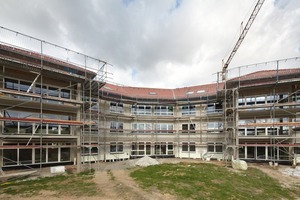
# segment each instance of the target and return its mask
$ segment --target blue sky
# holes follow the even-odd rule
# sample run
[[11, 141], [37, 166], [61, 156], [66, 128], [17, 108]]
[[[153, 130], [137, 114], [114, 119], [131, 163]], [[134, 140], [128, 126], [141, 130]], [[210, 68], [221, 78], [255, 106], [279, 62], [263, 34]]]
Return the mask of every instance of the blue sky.
[[[134, 86], [174, 88], [216, 82], [216, 72], [221, 71], [222, 65], [222, 58], [226, 60], [239, 35], [241, 22], [246, 23], [254, 7], [256, 0], [165, 0], [92, 0], [88, 1], [80, 0], [28, 0], [24, 1], [14, 0], [0, 0], [0, 26], [15, 30], [83, 53], [109, 62], [114, 66], [109, 69], [113, 74], [111, 81], [126, 85]], [[243, 65], [298, 56], [300, 55], [300, 0], [266, 0], [240, 48], [230, 64], [229, 69]]]

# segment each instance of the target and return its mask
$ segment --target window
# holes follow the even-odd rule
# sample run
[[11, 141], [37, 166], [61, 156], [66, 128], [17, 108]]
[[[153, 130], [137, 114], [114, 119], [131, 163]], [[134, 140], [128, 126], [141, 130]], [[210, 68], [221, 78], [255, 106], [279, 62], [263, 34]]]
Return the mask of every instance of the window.
[[[298, 92], [294, 93], [294, 95], [292, 97], [293, 102], [300, 102], [300, 92]], [[299, 108], [300, 106], [299, 105], [294, 106], [297, 108]]]
[[156, 142], [155, 145], [155, 155], [173, 155], [173, 143], [171, 142]]
[[35, 149], [35, 163], [39, 163], [43, 162], [42, 163], [46, 162], [46, 149]]
[[51, 96], [55, 97], [59, 97], [59, 89], [54, 87], [49, 87], [48, 90], [48, 95]]
[[110, 112], [123, 113], [124, 111], [123, 104], [121, 103], [111, 102], [110, 105]]
[[166, 155], [166, 143], [164, 142], [156, 142], [155, 145], [155, 155]]
[[7, 89], [18, 90], [19, 89], [19, 85], [18, 80], [11, 79], [5, 78], [5, 88]]
[[195, 133], [196, 128], [196, 124], [182, 124], [182, 133]]
[[70, 90], [65, 89], [61, 89], [61, 98], [71, 99], [70, 98]]
[[48, 162], [58, 162], [58, 148], [56, 147], [52, 147], [54, 148], [50, 148], [46, 149], [48, 150]]
[[154, 111], [154, 115], [169, 116], [173, 116], [173, 106], [155, 106]]
[[300, 147], [294, 147], [294, 153], [296, 154], [300, 154]]
[[217, 143], [215, 147], [215, 151], [218, 152], [223, 152], [223, 148], [222, 144], [218, 143], [220, 144]]
[[[59, 97], [67, 99], [70, 99], [71, 97], [71, 90], [67, 89], [62, 89], [45, 85], [41, 86], [40, 84], [37, 84], [33, 85], [29, 92], [32, 93], [47, 95], [55, 97]], [[4, 87], [7, 89], [18, 90], [16, 91], [26, 92], [28, 91], [32, 83], [32, 82], [25, 81], [6, 78], [5, 80]], [[28, 99], [32, 99], [31, 97], [23, 96], [17, 96], [17, 98]], [[53, 103], [58, 103], [53, 101], [48, 100], [48, 102]]]
[[267, 103], [276, 103], [278, 100], [278, 95], [271, 95], [267, 96]]
[[132, 144], [131, 155], [150, 155], [151, 153], [151, 143], [149, 142], [133, 142]]
[[21, 81], [20, 82], [20, 91], [27, 92], [27, 91], [30, 87], [31, 84], [27, 82]]
[[282, 160], [289, 160], [289, 148], [287, 147], [279, 147], [279, 159]]
[[257, 148], [248, 146], [247, 148], [246, 146], [247, 150], [247, 158], [255, 158], [255, 151], [256, 153], [255, 149]]
[[246, 97], [246, 105], [254, 105], [255, 103], [255, 97]]
[[[31, 83], [23, 81], [20, 81], [19, 87], [19, 91], [23, 92], [27, 92], [27, 90], [29, 90]], [[22, 99], [31, 100], [31, 97], [25, 96], [20, 96], [22, 95], [18, 96], [18, 98]], [[32, 93], [32, 90], [30, 90], [30, 93]]]
[[241, 136], [245, 136], [246, 132], [245, 128], [240, 128], [238, 131], [239, 135]]
[[98, 148], [95, 146], [93, 146], [97, 144], [90, 144], [92, 145], [88, 144], [86, 144], [82, 147], [81, 152], [81, 154], [84, 155], [98, 155]]
[[266, 156], [266, 147], [261, 147], [259, 146], [256, 148], [257, 152], [256, 150], [257, 155], [257, 159], [264, 159], [262, 160], [268, 159]]
[[140, 133], [151, 133], [152, 129], [152, 127], [150, 123], [134, 123], [133, 122], [132, 127], [133, 132]]
[[94, 102], [93, 102], [90, 104], [90, 108], [89, 109], [93, 111], [96, 111], [97, 112], [99, 108], [99, 103], [97, 102], [98, 103]]
[[123, 122], [116, 122], [114, 121], [110, 123], [110, 131], [111, 133], [116, 132], [123, 132]]
[[266, 129], [264, 128], [256, 128], [257, 135], [266, 135]]
[[254, 136], [255, 134], [255, 129], [253, 128], [247, 128], [246, 131], [247, 135], [250, 136]]
[[70, 161], [70, 157], [71, 153], [70, 152], [70, 148], [61, 148], [61, 156], [60, 157], [61, 161]]
[[279, 98], [278, 103], [284, 103], [288, 102], [289, 98], [289, 95], [286, 93], [281, 93], [283, 94], [278, 94]]
[[222, 112], [222, 104], [219, 102], [215, 103], [209, 103], [207, 106], [207, 113], [217, 113]]
[[[24, 92], [28, 92], [27, 91], [30, 87], [31, 83], [23, 81], [16, 80], [12, 79], [5, 79], [5, 88], [13, 90], [15, 90]], [[14, 95], [14, 98], [17, 98], [30, 100], [32, 98], [27, 96], [22, 96]], [[32, 92], [31, 90], [30, 92]]]
[[[18, 149], [3, 149], [3, 165], [6, 166], [11, 165], [15, 165], [17, 164], [18, 154]], [[3, 144], [6, 145], [18, 145], [14, 143], [10, 143], [12, 144]]]
[[295, 94], [293, 98], [294, 101], [296, 102], [300, 102], [300, 92], [299, 92], [295, 93]]
[[257, 96], [256, 99], [256, 104], [265, 104], [266, 98], [265, 96]]
[[48, 134], [58, 134], [59, 132], [59, 125], [55, 124], [48, 124]]
[[122, 153], [123, 151], [123, 142], [111, 142], [110, 145], [110, 152], [113, 153]]
[[210, 130], [218, 130], [223, 129], [223, 123], [221, 122], [208, 122], [207, 125], [207, 129]]
[[173, 124], [155, 124], [155, 129], [156, 133], [173, 133], [174, 129], [173, 131]]
[[[70, 125], [49, 124], [43, 123], [41, 126], [39, 122], [36, 123], [32, 122], [21, 122], [5, 121], [4, 124], [4, 130], [5, 134], [30, 134], [34, 133], [49, 134], [70, 134]], [[36, 113], [26, 112], [20, 111], [8, 110], [4, 112], [4, 116], [6, 117], [21, 118], [39, 118], [40, 114]], [[71, 116], [64, 115], [44, 114], [43, 117], [45, 119], [53, 119], [64, 120], [68, 121], [70, 117]]]
[[214, 144], [212, 143], [213, 144], [208, 144], [208, 152], [215, 152]]
[[239, 158], [241, 159], [245, 159], [245, 147], [241, 147], [237, 150], [239, 150]]
[[207, 150], [208, 152], [219, 153], [223, 152], [223, 144], [221, 143], [208, 143], [207, 146]]
[[[240, 106], [249, 105], [247, 106], [251, 105], [255, 105], [264, 104], [266, 103], [266, 99], [269, 99], [265, 97], [267, 96], [252, 96], [254, 97], [250, 97], [240, 98], [238, 100], [238, 105]], [[273, 99], [272, 97], [271, 99]]]
[[279, 131], [279, 135], [288, 135], [289, 133], [289, 127], [287, 126], [280, 126]]
[[187, 106], [182, 106], [182, 115], [195, 115], [196, 113], [196, 109], [195, 105], [185, 105]]
[[151, 107], [152, 106], [140, 105], [132, 105], [132, 114], [141, 115], [151, 115], [152, 112]]
[[245, 104], [245, 99], [243, 98], [239, 98], [238, 101], [238, 105], [240, 106], [244, 106]]
[[36, 85], [35, 89], [35, 93], [38, 94], [42, 94], [43, 95], [47, 94], [47, 87], [45, 86], [44, 85], [41, 89], [41, 85]]
[[195, 152], [196, 151], [196, 147], [195, 142], [182, 142], [182, 152]]
[[276, 128], [267, 128], [267, 131], [268, 135], [278, 135], [277, 132], [278, 134], [278, 129]]
[[[42, 151], [40, 151], [41, 149], [30, 148], [30, 147], [35, 145], [39, 146], [39, 143], [29, 143], [27, 147], [23, 148], [28, 144], [26, 143], [5, 143], [2, 145], [7, 146], [16, 146], [16, 148], [12, 149], [3, 149], [3, 166], [21, 166], [25, 164], [36, 164], [41, 162], [46, 163], [55, 162], [59, 162], [59, 153], [62, 152], [68, 152], [66, 151], [60, 151], [59, 147], [58, 146], [63, 143], [42, 143], [43, 147]], [[69, 153], [70, 152], [70, 148], [63, 148], [65, 149], [69, 149]]]
[[[19, 163], [22, 164], [31, 164], [32, 162], [32, 149], [19, 149]], [[25, 146], [27, 144], [21, 144]]]

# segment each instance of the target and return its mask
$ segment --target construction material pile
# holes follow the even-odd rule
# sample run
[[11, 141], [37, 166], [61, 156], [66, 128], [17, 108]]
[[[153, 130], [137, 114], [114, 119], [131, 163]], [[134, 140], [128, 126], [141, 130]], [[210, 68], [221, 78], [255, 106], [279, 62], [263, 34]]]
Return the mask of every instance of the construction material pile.
[[95, 164], [95, 169], [98, 170], [113, 170], [126, 169], [133, 168], [137, 166], [145, 167], [148, 166], [160, 164], [160, 162], [148, 156], [143, 157], [138, 159], [133, 159], [121, 161], [113, 162], [102, 162]]
[[144, 156], [146, 157], [143, 157], [137, 160], [135, 164], [136, 166], [140, 166], [144, 167], [154, 165], [160, 164], [157, 160], [152, 158], [148, 156]]
[[295, 168], [287, 168], [283, 170], [282, 171], [283, 174], [291, 176], [295, 176], [300, 177], [300, 166], [296, 166]]

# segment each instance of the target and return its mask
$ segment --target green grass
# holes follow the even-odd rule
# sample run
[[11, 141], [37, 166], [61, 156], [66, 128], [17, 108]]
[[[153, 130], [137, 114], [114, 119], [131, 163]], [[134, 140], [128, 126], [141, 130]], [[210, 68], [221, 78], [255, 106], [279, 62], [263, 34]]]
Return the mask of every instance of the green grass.
[[110, 180], [114, 181], [115, 180], [115, 176], [113, 174], [111, 170], [107, 170], [107, 174], [110, 178]]
[[131, 173], [131, 176], [144, 188], [148, 190], [157, 189], [165, 193], [170, 193], [183, 199], [263, 199], [293, 199], [298, 192], [281, 187], [279, 183], [259, 170], [254, 168], [250, 168], [246, 171], [240, 171], [236, 172], [223, 167], [212, 164], [200, 163], [202, 164], [191, 164], [181, 163], [179, 164], [162, 164], [139, 169]]
[[[250, 168], [246, 171], [234, 171], [224, 167], [206, 163], [197, 164], [193, 163], [181, 163], [179, 164], [164, 164], [140, 168], [132, 172], [131, 175], [141, 186], [147, 190], [160, 190], [164, 193], [169, 193], [174, 195], [181, 199], [252, 199], [295, 199], [300, 197], [300, 185], [295, 185], [295, 189], [282, 188], [279, 183], [259, 170], [254, 168]], [[94, 171], [88, 172], [89, 171], [76, 174], [70, 174], [41, 178], [33, 180], [28, 180], [9, 182], [0, 184], [0, 194], [17, 195], [23, 197], [29, 197], [42, 194], [42, 191], [50, 191], [56, 196], [60, 194], [81, 197], [100, 196], [101, 192], [93, 180], [94, 175]], [[107, 174], [113, 182], [116, 178], [111, 170], [107, 170]]]
[[42, 191], [50, 191], [55, 192], [56, 195], [62, 194], [76, 196], [80, 197], [85, 196], [94, 196], [100, 193], [99, 192], [96, 186], [92, 179], [94, 176], [93, 172], [84, 172], [77, 174], [59, 175], [51, 177], [40, 178], [33, 180], [28, 180], [9, 182], [4, 183], [0, 185], [0, 194], [19, 195], [25, 197], [30, 197], [38, 194]]

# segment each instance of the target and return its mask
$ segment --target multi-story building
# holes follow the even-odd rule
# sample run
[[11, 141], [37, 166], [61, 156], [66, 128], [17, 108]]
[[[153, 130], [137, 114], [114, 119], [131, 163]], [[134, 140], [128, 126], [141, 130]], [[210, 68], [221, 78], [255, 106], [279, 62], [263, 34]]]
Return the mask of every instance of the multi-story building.
[[227, 91], [225, 109], [225, 127], [232, 144], [235, 144], [238, 148], [237, 154], [240, 159], [257, 160], [290, 161], [297, 157], [296, 162], [300, 162], [299, 157], [300, 150], [299, 135], [300, 93], [300, 68], [295, 69], [269, 70], [257, 72], [233, 79], [227, 82]]
[[101, 83], [93, 80], [97, 74], [89, 70], [53, 58], [45, 55], [11, 46], [0, 44], [0, 72], [1, 76], [0, 83], [0, 131], [1, 129], [0, 138], [0, 167], [51, 164], [59, 163], [64, 164], [73, 163], [80, 160], [80, 138], [84, 121], [84, 116], [82, 116], [82, 111], [89, 103], [91, 98], [84, 96], [84, 91], [88, 94], [92, 94], [96, 88], [96, 94]]
[[[105, 142], [101, 150], [106, 157], [110, 159], [130, 158], [143, 156], [166, 157], [195, 158], [202, 158], [206, 154], [212, 153], [218, 158], [223, 158], [223, 148], [224, 144], [222, 100], [218, 98], [217, 93], [218, 89], [216, 84], [203, 85], [173, 89], [143, 88], [118, 86], [110, 84], [106, 84], [100, 90], [100, 102], [102, 123], [101, 130], [105, 136]], [[224, 84], [219, 84], [220, 88]]]
[[0, 98], [0, 131], [0, 167], [14, 167], [26, 165], [50, 165], [77, 163], [77, 164], [128, 159], [144, 156], [161, 157], [228, 159], [232, 157], [248, 160], [292, 161], [300, 152], [299, 118], [300, 108], [300, 68], [288, 69], [261, 71], [231, 79], [225, 82], [172, 89], [130, 87], [102, 82], [96, 79], [97, 73], [55, 58], [15, 47], [1, 44], [0, 49], [0, 67], [1, 71]]

